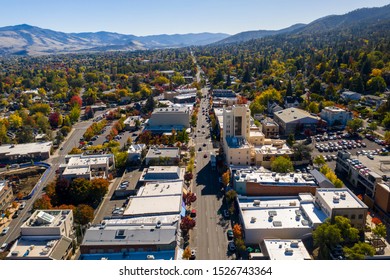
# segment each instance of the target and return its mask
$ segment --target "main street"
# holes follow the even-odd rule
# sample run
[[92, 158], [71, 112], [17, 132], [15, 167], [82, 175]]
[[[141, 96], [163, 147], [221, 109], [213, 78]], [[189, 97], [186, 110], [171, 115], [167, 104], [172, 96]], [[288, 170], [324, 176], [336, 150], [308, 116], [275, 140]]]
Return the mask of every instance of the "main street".
[[[217, 171], [212, 170], [210, 162], [210, 152], [216, 153], [216, 149], [213, 146], [210, 133], [209, 125], [207, 121], [209, 102], [207, 96], [208, 92], [208, 88], [202, 88], [202, 98], [198, 114], [197, 126], [193, 134], [197, 136], [193, 138], [195, 147], [196, 157], [195, 181], [193, 185], [193, 192], [197, 194], [197, 199], [193, 206], [197, 210], [196, 225], [191, 234], [190, 245], [191, 249], [195, 249], [197, 253], [197, 259], [208, 260], [219, 260], [228, 259], [230, 255], [227, 248], [228, 243], [226, 233], [229, 228], [229, 220], [225, 220], [221, 215], [222, 199], [218, 194], [219, 190], [218, 175]], [[200, 84], [200, 68], [198, 65], [197, 80]], [[205, 114], [201, 114], [204, 108]], [[196, 62], [195, 57], [193, 57], [195, 64]]]

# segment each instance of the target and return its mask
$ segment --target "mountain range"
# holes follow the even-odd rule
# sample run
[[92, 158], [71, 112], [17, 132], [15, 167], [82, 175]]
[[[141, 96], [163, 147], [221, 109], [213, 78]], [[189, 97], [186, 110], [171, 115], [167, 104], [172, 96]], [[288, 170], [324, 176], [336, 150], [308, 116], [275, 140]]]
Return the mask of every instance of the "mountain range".
[[36, 55], [100, 51], [128, 51], [152, 49], [163, 48], [171, 48], [184, 47], [192, 45], [206, 45], [223, 39], [231, 35], [220, 33], [210, 33], [162, 35], [141, 36], [118, 34], [120, 33], [107, 32], [65, 33], [41, 28], [25, 24], [10, 26], [0, 28], [0, 55]]
[[0, 55], [39, 55], [65, 53], [92, 52], [103, 51], [130, 51], [151, 49], [172, 48], [185, 47], [195, 45], [200, 46], [212, 44], [213, 45], [220, 45], [238, 43], [255, 39], [271, 36], [296, 34], [301, 35], [314, 35], [337, 30], [362, 26], [378, 25], [390, 23], [390, 5], [377, 8], [364, 8], [353, 11], [343, 15], [333, 15], [324, 17], [316, 20], [308, 24], [296, 24], [284, 29], [276, 30], [262, 30], [242, 32], [231, 36], [224, 33], [210, 33], [162, 35], [138, 36], [107, 32], [65, 33], [37, 27], [25, 24], [4, 27], [0, 28]]

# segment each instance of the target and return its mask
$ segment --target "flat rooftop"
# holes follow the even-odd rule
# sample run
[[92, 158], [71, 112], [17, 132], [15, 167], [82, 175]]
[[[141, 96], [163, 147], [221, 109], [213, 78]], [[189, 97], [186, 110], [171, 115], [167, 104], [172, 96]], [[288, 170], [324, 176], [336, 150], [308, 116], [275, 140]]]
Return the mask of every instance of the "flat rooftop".
[[31, 216], [22, 226], [23, 227], [55, 227], [60, 226], [60, 225], [64, 219], [65, 220], [68, 215], [70, 214], [71, 210], [36, 210]]
[[182, 193], [182, 189], [183, 185], [182, 181], [177, 181], [179, 182], [166, 182], [152, 183], [150, 182], [145, 184], [145, 186], [140, 188], [137, 194], [137, 196], [141, 196], [145, 197], [150, 196], [158, 196], [181, 195]]
[[5, 154], [10, 156], [15, 155], [26, 155], [34, 153], [49, 153], [51, 149], [52, 145], [52, 142], [37, 142], [37, 143], [15, 144], [9, 144], [1, 145], [0, 148], [0, 154]]
[[181, 212], [182, 202], [182, 195], [167, 195], [165, 196], [149, 196], [145, 197], [141, 196], [135, 196], [130, 198], [128, 205], [124, 212], [123, 216], [138, 216], [142, 215], [147, 216], [147, 215], [170, 214], [178, 214]]
[[374, 160], [368, 159], [366, 155], [361, 155], [355, 158], [372, 171], [381, 176], [385, 175], [390, 177], [390, 156], [382, 156], [376, 155], [374, 156]]
[[175, 107], [158, 108], [154, 109], [153, 113], [151, 114], [160, 114], [181, 113], [189, 113], [190, 111], [191, 110], [187, 107], [181, 106], [173, 106]]
[[239, 137], [226, 137], [226, 141], [229, 147], [232, 148], [248, 148], [250, 147], [248, 142], [247, 142], [245, 138]]
[[184, 176], [185, 168], [181, 168], [176, 166], [152, 166], [144, 169], [141, 175], [140, 180], [141, 181], [178, 181], [183, 180]]
[[270, 260], [311, 260], [310, 254], [308, 252], [302, 241], [298, 239], [291, 240], [283, 239], [264, 239], [264, 245], [266, 249], [269, 256]]
[[303, 185], [307, 186], [308, 185], [317, 186], [314, 177], [309, 174], [303, 173], [290, 173], [286, 174], [271, 172], [260, 172], [249, 170], [238, 170], [235, 175], [234, 180], [238, 182], [255, 182], [264, 184], [286, 186], [292, 186], [292, 185], [296, 186]]
[[263, 131], [262, 133], [260, 130], [259, 130], [250, 130], [250, 137], [264, 137]]
[[325, 107], [324, 110], [334, 112], [346, 112], [345, 110], [337, 107], [331, 106], [327, 106], [329, 107]]
[[[306, 213], [303, 208], [301, 208], [300, 196], [291, 196], [289, 197], [253, 197], [249, 198], [245, 197], [239, 197], [239, 207], [241, 211], [243, 220], [247, 229], [270, 229], [303, 228], [312, 228], [313, 220], [325, 220], [326, 216], [320, 209], [319, 212], [312, 212]], [[314, 206], [313, 202], [306, 201], [301, 204], [311, 204]], [[255, 205], [255, 201], [258, 201], [258, 205]], [[311, 210], [308, 207], [307, 210]]]
[[148, 151], [146, 158], [156, 158], [165, 157], [174, 158], [179, 157], [180, 153], [179, 148], [159, 148], [151, 147]]
[[316, 121], [320, 120], [320, 117], [311, 115], [309, 112], [296, 108], [288, 108], [274, 113], [275, 116], [277, 116], [286, 123], [291, 122], [299, 122], [299, 120], [307, 118], [313, 119], [311, 120]]
[[280, 148], [274, 146], [273, 144], [269, 145], [255, 146], [255, 152], [261, 154], [276, 154], [280, 155], [285, 154], [291, 154], [292, 152], [292, 150], [285, 144]]
[[340, 189], [340, 188], [329, 189], [327, 188], [319, 188], [317, 190], [316, 197], [321, 197], [324, 202], [330, 209], [339, 208], [369, 208], [365, 204], [354, 195], [349, 189], [345, 188]]
[[62, 173], [63, 176], [70, 175], [75, 175], [73, 176], [89, 174], [90, 172], [91, 171], [89, 166], [87, 167], [77, 166], [73, 166], [75, 167], [69, 167], [65, 168], [65, 169]]
[[1, 181], [0, 182], [0, 194], [6, 186], [7, 185], [5, 180]]
[[28, 258], [33, 258], [37, 259], [41, 258], [45, 259], [49, 258], [56, 259], [60, 260], [72, 242], [71, 239], [64, 237], [38, 237], [22, 237], [17, 240], [10, 250], [10, 252], [7, 256], [7, 258], [19, 259]]
[[109, 158], [106, 156], [99, 157], [93, 156], [95, 157], [82, 156], [84, 157], [71, 157], [68, 162], [67, 165], [67, 166], [71, 168], [73, 167], [99, 165], [103, 165], [108, 163], [109, 162]]

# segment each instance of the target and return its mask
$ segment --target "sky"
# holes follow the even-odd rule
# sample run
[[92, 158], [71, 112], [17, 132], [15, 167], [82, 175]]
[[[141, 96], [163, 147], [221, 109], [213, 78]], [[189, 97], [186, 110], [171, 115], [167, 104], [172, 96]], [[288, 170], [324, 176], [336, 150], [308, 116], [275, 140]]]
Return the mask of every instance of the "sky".
[[147, 35], [196, 33], [205, 32], [235, 34], [243, 31], [256, 30], [275, 30], [285, 28], [297, 23], [308, 23], [321, 17], [334, 14], [343, 14], [356, 9], [366, 7], [379, 7], [390, 4], [390, 0], [235, 0], [99, 0], [0, 0], [1, 13], [0, 20], [0, 26], [27, 24], [43, 28], [70, 33], [75, 32], [90, 32], [105, 31], [142, 36]]

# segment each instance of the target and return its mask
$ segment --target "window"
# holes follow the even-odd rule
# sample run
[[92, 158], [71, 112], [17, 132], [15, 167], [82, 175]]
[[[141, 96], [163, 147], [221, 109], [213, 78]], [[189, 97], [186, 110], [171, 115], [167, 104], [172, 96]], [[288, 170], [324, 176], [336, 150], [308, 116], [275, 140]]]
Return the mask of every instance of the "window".
[[359, 214], [358, 217], [358, 219], [363, 219], [363, 214]]
[[354, 214], [351, 215], [351, 220], [352, 220], [356, 219], [356, 215]]
[[115, 238], [120, 239], [126, 238], [125, 237], [125, 230], [123, 229], [119, 229], [121, 230], [117, 230]]

